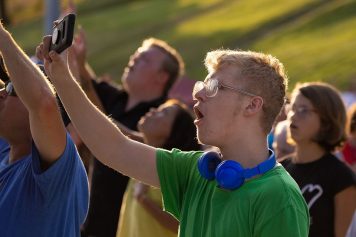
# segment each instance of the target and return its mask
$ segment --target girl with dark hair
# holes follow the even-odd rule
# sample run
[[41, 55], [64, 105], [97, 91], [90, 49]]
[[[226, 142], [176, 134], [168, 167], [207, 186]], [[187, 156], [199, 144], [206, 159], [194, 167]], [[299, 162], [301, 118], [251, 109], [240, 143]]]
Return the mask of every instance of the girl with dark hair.
[[[162, 210], [162, 199], [160, 190], [148, 186], [132, 179], [130, 179], [124, 198], [120, 215], [117, 237], [149, 236], [153, 236], [157, 237], [162, 236], [177, 236], [179, 222], [170, 215]], [[146, 144], [167, 149], [177, 148], [184, 151], [195, 150], [199, 150], [200, 146], [197, 141], [196, 136], [196, 129], [194, 125], [192, 116], [186, 106], [177, 100], [170, 100], [165, 103], [156, 109], [152, 109], [146, 115], [142, 117], [138, 124], [138, 129], [141, 133], [128, 132], [126, 129], [126, 134], [137, 140], [143, 140]]]
[[344, 237], [353, 215], [356, 205], [356, 180], [352, 171], [342, 162], [337, 159], [333, 154], [336, 148], [340, 147], [345, 140], [345, 132], [346, 114], [344, 105], [338, 92], [334, 87], [324, 83], [306, 83], [297, 86], [292, 93], [292, 101], [288, 116], [290, 132], [289, 136], [295, 144], [296, 152], [287, 159], [282, 162], [286, 169], [297, 182], [308, 205], [311, 219], [309, 236], [314, 237], [318, 236], [329, 237]]

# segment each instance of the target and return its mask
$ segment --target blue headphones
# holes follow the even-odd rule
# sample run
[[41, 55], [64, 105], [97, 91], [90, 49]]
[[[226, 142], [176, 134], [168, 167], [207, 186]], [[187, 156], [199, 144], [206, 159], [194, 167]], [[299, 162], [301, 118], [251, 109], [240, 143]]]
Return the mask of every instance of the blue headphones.
[[219, 187], [225, 189], [229, 190], [233, 190], [238, 188], [242, 186], [246, 178], [250, 178], [267, 172], [273, 168], [276, 164], [275, 156], [272, 150], [269, 150], [270, 154], [269, 158], [258, 165], [252, 168], [244, 169], [241, 164], [235, 161], [231, 160], [222, 161], [219, 153], [210, 151], [205, 153], [199, 158], [198, 163], [198, 169], [201, 176], [208, 180], [212, 180], [215, 178], [217, 182]]

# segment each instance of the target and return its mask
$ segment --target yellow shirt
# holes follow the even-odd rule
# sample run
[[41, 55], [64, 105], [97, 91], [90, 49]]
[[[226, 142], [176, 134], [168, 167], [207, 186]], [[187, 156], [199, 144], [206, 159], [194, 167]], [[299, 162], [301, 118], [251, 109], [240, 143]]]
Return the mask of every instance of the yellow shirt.
[[[124, 197], [121, 209], [117, 234], [116, 237], [143, 237], [141, 236], [150, 237], [171, 237], [178, 235], [163, 226], [149, 213], [145, 210], [143, 206], [134, 198], [133, 193], [133, 188], [136, 181], [130, 179]], [[150, 199], [154, 201], [159, 205], [162, 206], [162, 198], [160, 190], [155, 188], [149, 187], [147, 194]]]

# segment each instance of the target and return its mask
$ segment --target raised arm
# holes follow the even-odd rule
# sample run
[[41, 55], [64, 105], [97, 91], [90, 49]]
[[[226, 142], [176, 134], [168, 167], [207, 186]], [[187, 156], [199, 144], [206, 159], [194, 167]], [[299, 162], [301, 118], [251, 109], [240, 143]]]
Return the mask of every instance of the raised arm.
[[43, 42], [37, 49], [37, 57], [44, 58], [46, 71], [54, 85], [73, 123], [84, 142], [95, 156], [102, 162], [116, 170], [124, 174], [142, 181], [143, 182], [154, 186], [159, 187], [159, 182], [156, 167], [156, 149], [138, 142], [132, 140], [123, 135], [117, 127], [99, 110], [93, 105], [75, 80], [72, 76], [68, 67], [67, 52], [65, 51], [60, 55], [52, 51], [48, 54], [49, 37], [45, 37]]
[[[76, 66], [77, 64], [79, 74], [77, 80], [86, 94], [90, 101], [95, 105], [102, 111], [104, 111], [104, 109], [100, 99], [97, 94], [94, 88], [92, 81], [96, 79], [97, 77], [95, 73], [88, 63], [86, 58], [87, 52], [87, 42], [85, 33], [83, 28], [80, 26], [79, 33], [75, 36], [71, 50], [73, 54], [72, 59], [76, 61]], [[68, 58], [71, 59], [71, 57]]]
[[0, 50], [15, 90], [17, 94], [27, 109], [29, 113], [30, 126], [32, 137], [39, 151], [41, 158], [45, 166], [49, 165], [58, 159], [65, 149], [66, 141], [65, 129], [60, 116], [54, 93], [49, 83], [43, 74], [39, 69], [20, 48], [7, 30], [0, 24]]

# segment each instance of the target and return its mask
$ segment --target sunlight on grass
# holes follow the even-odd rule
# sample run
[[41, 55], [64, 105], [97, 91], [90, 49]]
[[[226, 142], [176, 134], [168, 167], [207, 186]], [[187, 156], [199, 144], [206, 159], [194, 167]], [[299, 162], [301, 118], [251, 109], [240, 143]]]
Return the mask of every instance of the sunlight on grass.
[[[317, 14], [310, 15], [306, 19], [279, 31], [253, 45], [254, 49], [268, 52], [280, 58], [284, 63], [288, 70], [291, 82], [291, 87], [298, 81], [326, 81], [335, 85], [342, 89], [347, 89], [352, 80], [355, 80], [356, 75], [356, 71], [353, 65], [356, 60], [356, 41], [355, 30], [350, 29], [356, 29], [356, 14], [351, 14], [347, 15], [349, 11], [354, 12], [356, 4], [350, 2], [343, 7], [337, 4], [327, 7]], [[339, 21], [334, 20], [332, 24], [326, 21], [332, 17], [338, 18], [334, 13], [339, 11]]]
[[[158, 0], [147, 1], [91, 0], [83, 0], [78, 7], [77, 25], [81, 24], [87, 33], [89, 49], [88, 56], [90, 62], [99, 75], [108, 72], [118, 81], [131, 53], [141, 44], [142, 40], [148, 37], [156, 37], [167, 41], [180, 51], [186, 63], [187, 75], [194, 79], [203, 79], [206, 74], [203, 64], [203, 59], [208, 51], [218, 48], [235, 48], [250, 49], [270, 53], [278, 57], [286, 66], [289, 75], [291, 79], [290, 88], [298, 81], [324, 80], [332, 83], [342, 89], [347, 89], [356, 78], [356, 67], [353, 66], [356, 60], [356, 2], [351, 0], [326, 1], [318, 0], [300, 0], [296, 1], [274, 0], [245, 0], [233, 1], [211, 0], [178, 0], [174, 1]], [[13, 34], [20, 44], [29, 54], [33, 53], [35, 47], [41, 39], [43, 26], [41, 19], [20, 23], [10, 29]]]
[[290, 1], [287, 5], [285, 1], [263, 0], [265, 1], [230, 1], [222, 7], [216, 10], [203, 15], [198, 15], [195, 19], [183, 23], [177, 27], [177, 33], [184, 35], [192, 35], [196, 34], [205, 35], [212, 35], [217, 32], [230, 30], [231, 31], [235, 30], [240, 34], [249, 30], [270, 19], [283, 14], [295, 8], [302, 6], [306, 3], [312, 0], [294, 1]]

